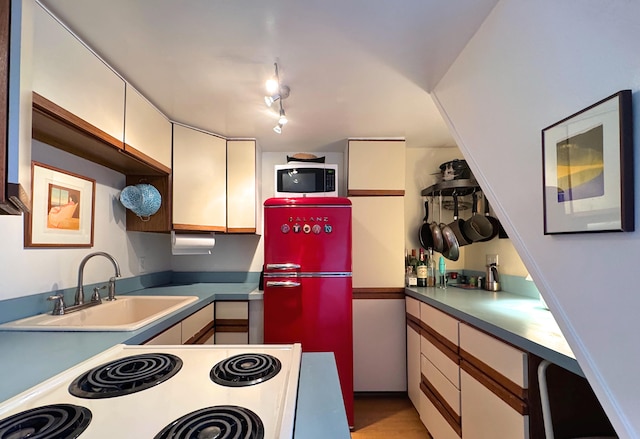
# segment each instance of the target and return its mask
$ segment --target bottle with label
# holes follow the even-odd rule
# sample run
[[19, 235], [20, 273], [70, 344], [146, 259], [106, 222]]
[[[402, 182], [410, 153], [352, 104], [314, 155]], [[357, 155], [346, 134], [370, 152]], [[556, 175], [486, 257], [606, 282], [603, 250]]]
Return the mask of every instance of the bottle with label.
[[417, 279], [417, 287], [427, 287], [427, 265], [425, 260], [425, 256], [424, 249], [420, 248], [420, 254], [418, 263], [416, 271]]
[[428, 251], [427, 272], [427, 286], [430, 287], [434, 287], [435, 285], [435, 278], [436, 280], [435, 273], [436, 270], [435, 265], [435, 260], [433, 254], [433, 249], [429, 247]]

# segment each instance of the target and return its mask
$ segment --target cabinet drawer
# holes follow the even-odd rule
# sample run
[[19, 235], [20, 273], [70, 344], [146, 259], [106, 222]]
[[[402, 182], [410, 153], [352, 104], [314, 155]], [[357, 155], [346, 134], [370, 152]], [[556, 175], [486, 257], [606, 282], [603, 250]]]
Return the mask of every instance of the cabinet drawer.
[[178, 323], [144, 343], [146, 345], [181, 345], [181, 325], [182, 324]]
[[216, 313], [215, 311], [216, 320], [220, 319], [225, 320], [234, 319], [238, 319], [247, 320], [249, 316], [248, 302], [244, 301], [217, 301], [216, 304]]
[[459, 365], [426, 338], [422, 335], [420, 344], [422, 355], [439, 370], [442, 375], [454, 386], [459, 389]]
[[214, 303], [207, 306], [191, 315], [182, 321], [182, 343], [184, 343], [213, 322], [214, 312]]
[[417, 300], [411, 297], [407, 297], [405, 298], [406, 304], [406, 312], [411, 315], [417, 318], [418, 319], [420, 319], [420, 302]]
[[528, 388], [527, 367], [527, 354], [501, 341], [465, 324], [460, 324], [460, 345], [462, 358], [467, 359], [478, 368], [482, 369], [482, 366], [477, 364], [474, 358], [488, 366], [513, 383], [524, 389]]
[[459, 322], [454, 318], [442, 312], [431, 306], [424, 303], [420, 303], [420, 317], [422, 322], [437, 332], [457, 347], [459, 344]]
[[460, 389], [455, 385], [432, 363], [423, 355], [421, 358], [421, 373], [427, 380], [430, 386], [432, 386], [439, 396], [443, 398], [451, 412], [455, 413], [458, 416], [460, 416]]
[[460, 439], [461, 437], [447, 421], [424, 393], [421, 393], [420, 398], [420, 416], [422, 421], [432, 438], [437, 439]]
[[248, 344], [248, 332], [226, 332], [216, 331], [215, 336], [215, 344]]

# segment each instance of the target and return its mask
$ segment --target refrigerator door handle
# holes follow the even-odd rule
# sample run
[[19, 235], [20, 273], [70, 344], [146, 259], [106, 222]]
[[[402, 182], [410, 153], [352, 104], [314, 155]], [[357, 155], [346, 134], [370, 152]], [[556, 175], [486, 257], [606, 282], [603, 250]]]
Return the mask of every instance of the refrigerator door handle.
[[271, 264], [267, 264], [266, 267], [267, 270], [298, 270], [301, 268], [300, 264], [288, 263], [275, 263]]
[[302, 284], [300, 282], [290, 281], [267, 281], [266, 284], [267, 287], [282, 287], [289, 288], [298, 287]]

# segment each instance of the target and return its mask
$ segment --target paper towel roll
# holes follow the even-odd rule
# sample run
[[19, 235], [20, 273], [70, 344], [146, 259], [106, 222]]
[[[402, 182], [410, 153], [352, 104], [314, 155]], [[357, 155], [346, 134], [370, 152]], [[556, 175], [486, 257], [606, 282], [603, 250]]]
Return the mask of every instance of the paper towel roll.
[[202, 233], [176, 234], [175, 231], [171, 231], [172, 247], [172, 255], [195, 255], [210, 254], [215, 244], [215, 233]]

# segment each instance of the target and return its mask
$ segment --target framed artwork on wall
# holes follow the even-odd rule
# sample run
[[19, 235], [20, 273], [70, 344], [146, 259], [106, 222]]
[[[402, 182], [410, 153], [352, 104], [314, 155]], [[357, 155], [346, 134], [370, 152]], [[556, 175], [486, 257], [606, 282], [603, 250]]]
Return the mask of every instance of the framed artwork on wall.
[[25, 247], [92, 247], [94, 236], [95, 180], [65, 171], [37, 162], [32, 162], [32, 212], [25, 215]]
[[595, 232], [625, 232], [634, 230], [634, 187], [632, 97], [630, 90], [622, 90], [542, 130], [544, 222], [544, 235]]

